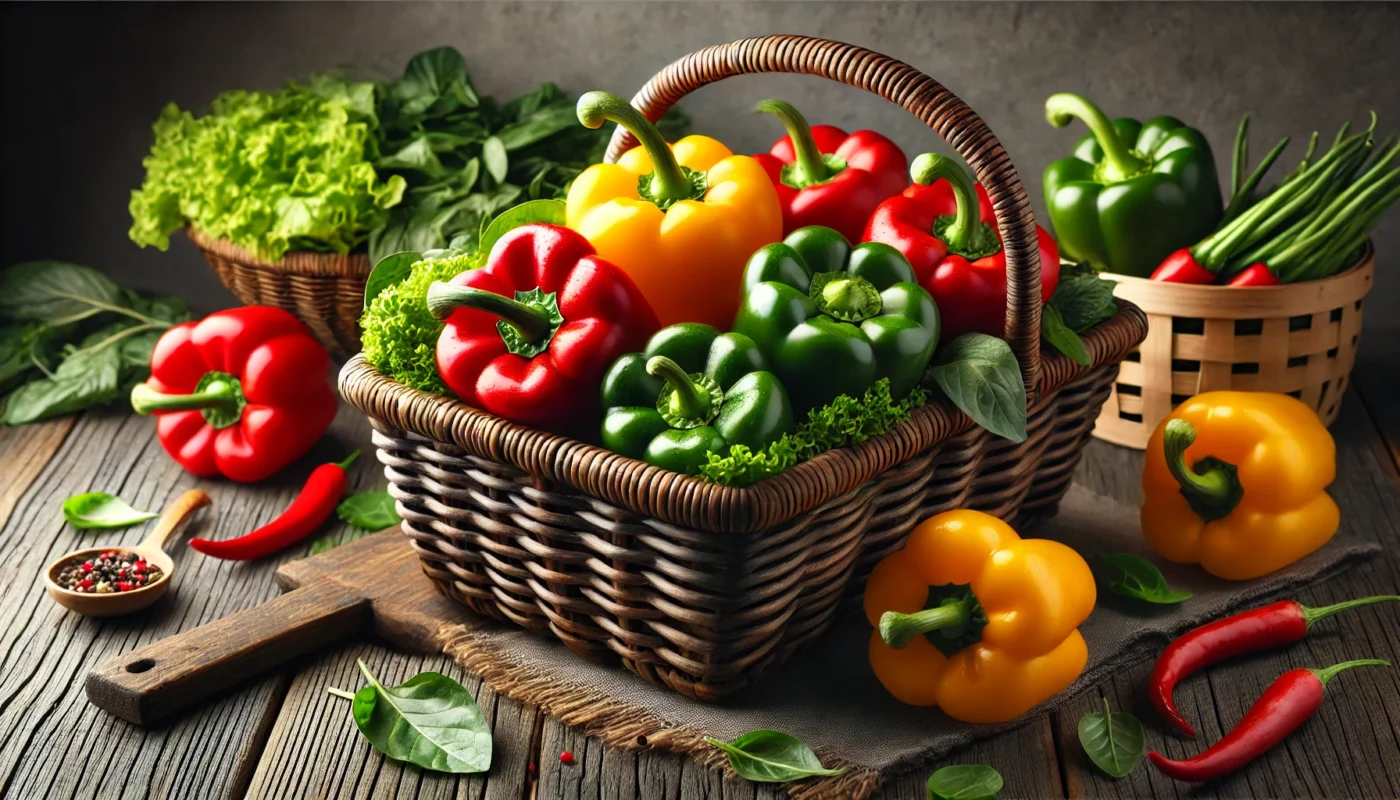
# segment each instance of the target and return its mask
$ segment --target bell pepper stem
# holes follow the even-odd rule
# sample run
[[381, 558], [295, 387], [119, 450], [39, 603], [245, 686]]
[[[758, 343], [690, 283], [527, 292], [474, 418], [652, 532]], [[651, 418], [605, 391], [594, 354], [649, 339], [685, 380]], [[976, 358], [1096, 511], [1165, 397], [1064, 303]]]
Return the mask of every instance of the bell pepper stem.
[[1315, 622], [1338, 613], [1358, 607], [1383, 602], [1400, 602], [1400, 595], [1376, 595], [1342, 602], [1326, 606], [1313, 608], [1300, 605], [1306, 626], [1310, 628]]
[[598, 128], [608, 121], [615, 122], [633, 135], [649, 155], [653, 165], [652, 193], [659, 199], [673, 201], [690, 198], [693, 193], [693, 185], [682, 169], [664, 138], [652, 122], [620, 96], [603, 91], [590, 91], [581, 96], [577, 104], [577, 116], [581, 123], [592, 130]]
[[549, 314], [513, 299], [488, 291], [436, 281], [429, 288], [426, 301], [429, 310], [437, 319], [446, 319], [457, 307], [470, 307], [498, 317], [516, 329], [526, 341], [536, 342], [551, 334], [552, 324]]
[[1194, 426], [1184, 419], [1173, 419], [1168, 421], [1163, 433], [1163, 450], [1168, 468], [1180, 486], [1180, 491], [1196, 513], [1208, 522], [1227, 517], [1238, 504], [1243, 494], [1234, 465], [1212, 457], [1202, 459], [1189, 468], [1185, 461], [1185, 451], [1196, 441], [1197, 435]]
[[775, 99], [767, 99], [758, 103], [755, 110], [762, 113], [774, 114], [784, 126], [793, 145], [798, 188], [823, 182], [832, 177], [833, 171], [828, 168], [816, 143], [809, 123], [795, 107], [784, 101]]
[[902, 649], [915, 637], [934, 631], [968, 623], [971, 619], [976, 601], [969, 597], [910, 614], [890, 611], [881, 615], [878, 626], [881, 639], [892, 648]]
[[711, 416], [713, 405], [709, 391], [701, 388], [679, 364], [666, 356], [654, 356], [647, 361], [645, 367], [648, 374], [663, 379], [672, 389], [670, 401], [673, 405], [673, 412], [682, 417], [705, 420]]
[[1078, 118], [1086, 124], [1104, 152], [1104, 167], [1103, 178], [1109, 182], [1120, 181], [1145, 172], [1149, 166], [1147, 161], [1133, 152], [1121, 138], [1108, 117], [1092, 103], [1081, 96], [1070, 93], [1056, 93], [1046, 100], [1046, 119], [1054, 127], [1065, 127], [1073, 119]]
[[982, 235], [983, 228], [975, 185], [966, 171], [951, 159], [936, 153], [925, 153], [915, 157], [910, 172], [912, 180], [919, 185], [928, 186], [934, 184], [940, 178], [947, 180], [953, 192], [956, 204], [956, 213], [952, 222], [944, 230], [941, 237], [951, 252], [966, 256], [976, 253], [980, 254], [985, 248]]
[[158, 392], [144, 382], [136, 385], [131, 392], [131, 405], [136, 414], [147, 415], [155, 411], [191, 410], [200, 409], [223, 408], [231, 411], [238, 408], [242, 395], [236, 379], [210, 381], [199, 391], [190, 394], [172, 395]]
[[1340, 663], [1326, 668], [1309, 670], [1325, 688], [1330, 679], [1341, 672], [1360, 666], [1390, 666], [1390, 661], [1378, 659], [1359, 659]]

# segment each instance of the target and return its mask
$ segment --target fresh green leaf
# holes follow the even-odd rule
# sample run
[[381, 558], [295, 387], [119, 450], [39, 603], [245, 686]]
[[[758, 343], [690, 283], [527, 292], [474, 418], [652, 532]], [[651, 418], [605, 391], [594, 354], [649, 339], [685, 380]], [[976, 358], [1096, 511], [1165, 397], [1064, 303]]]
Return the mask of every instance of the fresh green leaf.
[[120, 310], [127, 307], [122, 288], [98, 271], [87, 267], [60, 261], [32, 261], [13, 265], [0, 272], [0, 318], [41, 321], [55, 326], [87, 318], [113, 309]]
[[351, 495], [343, 500], [336, 509], [337, 516], [343, 521], [352, 526], [363, 530], [376, 532], [398, 524], [402, 521], [397, 512], [394, 499], [388, 492], [362, 492]]
[[488, 173], [498, 183], [505, 183], [509, 164], [508, 157], [505, 146], [499, 138], [493, 136], [484, 142], [482, 148], [482, 158]]
[[34, 360], [34, 348], [42, 326], [36, 323], [8, 325], [0, 328], [0, 392], [4, 392], [21, 382], [26, 375], [37, 370]]
[[934, 772], [927, 781], [929, 800], [994, 800], [1003, 787], [1003, 779], [999, 772], [990, 766], [982, 765], [955, 765], [941, 768]]
[[1091, 366], [1092, 359], [1079, 336], [1065, 324], [1061, 315], [1055, 307], [1047, 304], [1043, 309], [1041, 326], [1042, 338], [1056, 349], [1080, 365], [1086, 367]]
[[521, 226], [536, 223], [547, 223], [561, 226], [565, 224], [565, 203], [557, 200], [533, 200], [509, 209], [493, 219], [480, 236], [478, 247], [482, 253], [489, 255], [496, 242], [507, 232]]
[[52, 377], [33, 381], [22, 386], [10, 394], [6, 404], [4, 421], [11, 425], [18, 425], [65, 414], [113, 401], [120, 396], [121, 355], [118, 347], [106, 347], [96, 350], [75, 353], [65, 358]]
[[[353, 695], [352, 715], [358, 728], [377, 750], [390, 758], [435, 771], [459, 774], [473, 774], [488, 771], [492, 760], [492, 741], [490, 728], [470, 693], [455, 680], [435, 672], [420, 673], [399, 686], [383, 687], [362, 660], [356, 662], [370, 684]], [[346, 694], [332, 690], [338, 697]]]
[[1061, 316], [1065, 325], [1076, 333], [1080, 333], [1114, 316], [1117, 312], [1117, 306], [1113, 299], [1114, 282], [1103, 278], [1091, 267], [1086, 264], [1061, 266], [1058, 284], [1049, 302]]
[[978, 333], [968, 333], [960, 336], [939, 348], [933, 364], [929, 367], [926, 380], [932, 380], [954, 404], [975, 422], [992, 433], [1014, 442], [1025, 442], [1027, 416], [1026, 393], [1019, 366], [1009, 345], [1000, 338]]
[[1192, 597], [1192, 592], [1171, 589], [1159, 569], [1150, 561], [1138, 555], [1129, 553], [1117, 553], [1113, 554], [1101, 554], [1102, 559], [1122, 575], [1109, 583], [1113, 592], [1122, 596], [1139, 599], [1151, 603], [1168, 605], [1180, 603]]
[[1131, 773], [1141, 757], [1144, 749], [1144, 732], [1142, 724], [1131, 714], [1111, 711], [1105, 696], [1103, 713], [1093, 712], [1082, 717], [1078, 724], [1078, 737], [1087, 755], [1100, 770], [1114, 778], [1122, 778]]
[[423, 173], [432, 178], [440, 178], [448, 172], [440, 161], [428, 139], [420, 137], [396, 152], [381, 158], [374, 164], [378, 170], [415, 170]]
[[154, 512], [144, 511], [135, 509], [117, 496], [100, 492], [87, 492], [69, 497], [62, 503], [62, 510], [65, 520], [78, 529], [109, 529], [126, 528], [157, 516]]
[[770, 783], [794, 781], [816, 776], [835, 776], [847, 772], [846, 768], [826, 769], [811, 749], [794, 737], [781, 732], [769, 730], [757, 730], [744, 734], [730, 743], [706, 736], [706, 742], [726, 753], [731, 766], [738, 775], [752, 781]]
[[408, 277], [399, 282], [385, 286], [371, 301], [361, 317], [363, 355], [368, 363], [388, 377], [415, 389], [441, 395], [450, 394], [437, 372], [435, 349], [444, 324], [429, 312], [426, 303], [426, 293], [432, 282], [449, 280], [464, 271], [480, 267], [485, 259], [476, 253], [420, 261], [411, 265]]
[[412, 265], [423, 259], [420, 252], [402, 251], [390, 255], [376, 262], [366, 282], [363, 307], [368, 308], [370, 304], [385, 288], [402, 282], [410, 274]]
[[440, 47], [417, 54], [409, 61], [404, 74], [390, 89], [391, 96], [401, 104], [399, 110], [402, 115], [415, 116], [425, 112], [444, 97], [448, 97], [465, 106], [472, 107], [477, 106], [476, 94], [469, 84], [464, 57], [453, 47]]

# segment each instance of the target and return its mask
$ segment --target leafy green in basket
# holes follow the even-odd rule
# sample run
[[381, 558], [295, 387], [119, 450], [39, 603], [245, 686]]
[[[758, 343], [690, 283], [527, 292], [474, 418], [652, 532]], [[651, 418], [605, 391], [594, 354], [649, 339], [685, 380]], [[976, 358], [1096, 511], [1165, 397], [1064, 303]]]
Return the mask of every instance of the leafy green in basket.
[[157, 513], [135, 509], [119, 497], [111, 494], [99, 492], [88, 492], [69, 497], [63, 502], [62, 509], [65, 520], [77, 529], [113, 529], [129, 527], [157, 516]]
[[1116, 594], [1156, 604], [1169, 605], [1178, 604], [1192, 597], [1192, 592], [1172, 589], [1158, 568], [1146, 558], [1130, 553], [1101, 554], [1101, 558], [1117, 573], [1116, 579], [1110, 581], [1110, 589]]
[[979, 765], [955, 765], [941, 768], [932, 774], [927, 783], [929, 800], [994, 800], [1003, 787], [1003, 779], [999, 772], [991, 766]]
[[1142, 725], [1133, 715], [1121, 712], [1111, 712], [1107, 698], [1103, 698], [1104, 709], [1102, 713], [1094, 712], [1083, 716], [1078, 724], [1078, 737], [1086, 753], [1096, 766], [1106, 774], [1115, 778], [1122, 778], [1131, 773], [1140, 759], [1144, 749], [1144, 733]]
[[1117, 312], [1117, 306], [1113, 298], [1115, 283], [1103, 278], [1088, 264], [1061, 265], [1059, 280], [1049, 303], [1060, 314], [1065, 325], [1076, 333], [1081, 333], [1114, 316]]
[[738, 775], [754, 782], [784, 782], [819, 776], [835, 776], [845, 773], [847, 768], [825, 769], [812, 750], [794, 736], [772, 730], [757, 730], [745, 734], [731, 742], [724, 742], [707, 736], [706, 742], [726, 753], [731, 766]]
[[1078, 364], [1086, 367], [1092, 365], [1092, 360], [1080, 337], [1064, 323], [1062, 316], [1054, 306], [1046, 304], [1042, 310], [1041, 327], [1042, 339], [1070, 358]]
[[455, 680], [435, 672], [424, 672], [395, 687], [384, 687], [361, 659], [356, 661], [370, 685], [352, 695], [337, 689], [327, 689], [331, 694], [352, 700], [352, 715], [358, 728], [376, 749], [388, 757], [434, 771], [461, 774], [481, 773], [490, 769], [492, 758], [491, 730], [470, 693]]
[[992, 433], [1014, 442], [1026, 441], [1027, 408], [1025, 388], [1015, 356], [1008, 343], [997, 337], [979, 333], [966, 333], [940, 347], [926, 373], [925, 385], [934, 384], [961, 410], [975, 422]]

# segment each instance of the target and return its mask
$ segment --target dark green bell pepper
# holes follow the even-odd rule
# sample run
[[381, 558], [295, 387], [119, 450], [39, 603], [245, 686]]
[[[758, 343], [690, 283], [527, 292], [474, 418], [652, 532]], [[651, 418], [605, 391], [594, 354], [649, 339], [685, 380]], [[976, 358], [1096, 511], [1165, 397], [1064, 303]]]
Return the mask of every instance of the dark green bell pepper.
[[937, 344], [940, 330], [939, 314], [931, 295], [918, 285], [911, 265], [899, 251], [883, 243], [868, 242], [852, 247], [841, 234], [830, 228], [813, 226], [796, 229], [781, 242], [762, 247], [748, 260], [743, 279], [744, 296], [733, 329], [753, 339], [789, 392], [798, 418], [844, 394], [858, 399], [877, 379], [889, 378], [892, 397], [900, 400], [918, 385]]
[[770, 370], [758, 347], [749, 337], [734, 333], [723, 334], [709, 325], [683, 322], [660, 330], [649, 341], [644, 352], [624, 354], [607, 370], [602, 382], [602, 403], [605, 413], [602, 428], [603, 445], [612, 451], [681, 473], [696, 474], [712, 452], [727, 456], [732, 445], [741, 444], [758, 451], [795, 427], [789, 393]]
[[1078, 143], [1072, 156], [1048, 164], [1043, 175], [1044, 196], [1062, 256], [1074, 261], [1091, 263], [1096, 269], [1147, 278], [1166, 256], [1180, 248], [1193, 245], [1211, 233], [1223, 217], [1222, 203], [1213, 156], [1204, 135], [1174, 118], [1162, 115], [1143, 123], [1127, 117], [1111, 121], [1092, 103], [1074, 94], [1053, 94], [1046, 102], [1047, 121], [1059, 128], [1078, 117], [1091, 129]]

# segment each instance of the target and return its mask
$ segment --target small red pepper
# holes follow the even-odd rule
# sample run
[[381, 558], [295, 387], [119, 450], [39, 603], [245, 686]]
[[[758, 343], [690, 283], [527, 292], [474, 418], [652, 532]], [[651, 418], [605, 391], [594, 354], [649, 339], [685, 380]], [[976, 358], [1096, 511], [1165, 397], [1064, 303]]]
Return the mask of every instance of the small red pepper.
[[311, 473], [301, 491], [288, 508], [274, 520], [248, 534], [232, 539], [218, 541], [199, 538], [190, 539], [191, 548], [208, 556], [228, 560], [251, 560], [270, 555], [303, 540], [320, 528], [336, 508], [348, 485], [347, 469], [360, 453], [357, 449], [341, 462], [320, 465]]
[[[909, 260], [919, 282], [933, 296], [941, 316], [943, 342], [969, 331], [1004, 337], [1007, 298], [1006, 259], [996, 225], [994, 212], [985, 190], [952, 160], [937, 154], [920, 154], [910, 170], [915, 184], [881, 204], [871, 217], [862, 239], [886, 243], [896, 248]], [[1057, 285], [1059, 274], [1059, 250], [1053, 238], [1037, 224], [1036, 231], [1042, 282], [1042, 302], [1048, 302]]]
[[1327, 682], [1338, 673], [1354, 667], [1370, 665], [1390, 666], [1388, 661], [1372, 659], [1345, 662], [1322, 670], [1296, 669], [1285, 673], [1273, 682], [1247, 711], [1238, 724], [1219, 741], [1200, 754], [1190, 759], [1178, 761], [1169, 759], [1154, 751], [1148, 753], [1148, 758], [1158, 770], [1175, 779], [1186, 781], [1207, 781], [1229, 774], [1271, 749], [1307, 720], [1321, 707]]
[[1281, 282], [1264, 262], [1258, 262], [1241, 271], [1228, 281], [1227, 285], [1232, 286], [1254, 287], [1261, 286], [1280, 286]]
[[[493, 248], [485, 268], [464, 272], [447, 283], [434, 282], [426, 297], [430, 312], [447, 322], [436, 347], [437, 368], [445, 383], [463, 402], [516, 422], [562, 433], [583, 429], [599, 416], [599, 386], [603, 372], [620, 354], [641, 349], [659, 326], [656, 315], [629, 276], [618, 267], [596, 256], [593, 246], [578, 232], [558, 226], [539, 223], [521, 226], [504, 235]], [[676, 292], [684, 291], [685, 276], [677, 276]]]
[[902, 150], [888, 138], [872, 130], [861, 130], [849, 135], [839, 128], [827, 125], [811, 126], [793, 106], [780, 100], [764, 100], [756, 106], [758, 111], [777, 115], [789, 134], [778, 140], [768, 153], [753, 156], [768, 174], [778, 194], [784, 217], [784, 236], [801, 227], [818, 225], [836, 229], [853, 244], [859, 242], [872, 213], [881, 202], [900, 193], [907, 185], [908, 160]]
[[1181, 248], [1168, 256], [1151, 274], [1150, 280], [1165, 282], [1206, 285], [1215, 283], [1217, 276], [1199, 263], [1190, 248]]
[[1193, 629], [1172, 642], [1159, 657], [1149, 680], [1149, 696], [1154, 708], [1182, 733], [1194, 736], [1195, 731], [1176, 709], [1172, 693], [1178, 682], [1198, 670], [1231, 657], [1301, 641], [1316, 622], [1340, 612], [1375, 603], [1400, 600], [1400, 596], [1381, 595], [1362, 598], [1318, 608], [1310, 608], [1291, 600], [1282, 601], [1229, 616]]
[[247, 306], [213, 313], [201, 321], [179, 324], [164, 333], [153, 348], [150, 379], [131, 390], [131, 405], [138, 414], [156, 414], [159, 440], [168, 454], [188, 471], [202, 477], [224, 476], [239, 482], [256, 482], [276, 473], [304, 454], [322, 436], [337, 412], [338, 399], [328, 383], [329, 354], [304, 325], [286, 310], [264, 306]]

